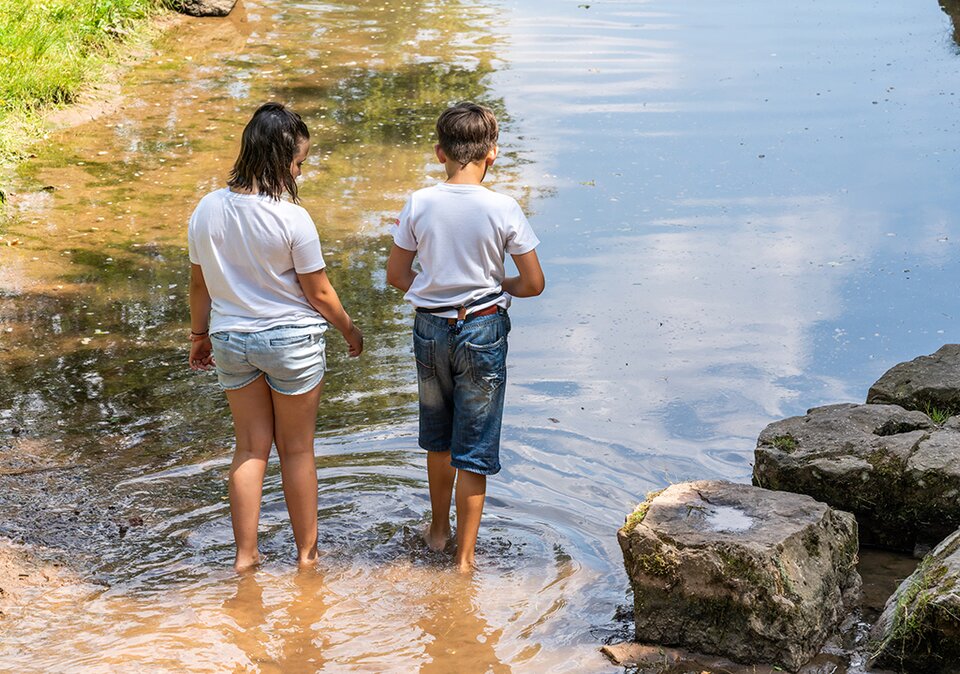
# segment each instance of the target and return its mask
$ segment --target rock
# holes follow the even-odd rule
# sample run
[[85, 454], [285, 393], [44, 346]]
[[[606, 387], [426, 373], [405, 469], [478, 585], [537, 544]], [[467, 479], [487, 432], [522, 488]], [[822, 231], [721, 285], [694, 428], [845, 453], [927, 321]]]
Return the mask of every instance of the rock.
[[911, 361], [898, 364], [889, 370], [869, 389], [866, 402], [877, 404], [896, 404], [906, 409], [923, 411], [933, 416], [939, 414], [951, 416], [960, 412], [960, 344], [947, 344], [931, 355], [919, 357]]
[[874, 664], [907, 672], [923, 672], [927, 674], [960, 674], [960, 529], [942, 542], [899, 587], [888, 601], [882, 614], [871, 631], [871, 638], [874, 643]]
[[772, 663], [794, 671], [816, 654], [842, 618], [844, 601], [852, 602], [861, 584], [855, 567], [858, 546], [856, 522], [852, 515], [835, 510], [806, 496], [717, 481], [701, 481], [675, 485], [650, 496], [628, 518], [618, 537], [633, 590], [637, 640], [725, 656], [744, 663]]
[[[615, 664], [625, 667], [637, 668], [641, 671], [668, 672], [729, 672], [734, 670], [741, 671], [741, 666], [725, 658], [697, 654], [678, 649], [629, 642], [602, 646], [600, 651]], [[756, 669], [751, 666], [751, 672]]]
[[909, 411], [894, 405], [873, 405], [841, 404], [810, 409], [806, 416], [789, 418], [769, 425], [760, 435], [755, 453], [753, 483], [761, 487], [806, 494], [833, 507], [854, 513], [860, 524], [861, 543], [909, 551], [919, 544], [938, 542], [960, 525], [960, 416], [941, 427], [920, 411]]
[[225, 16], [229, 14], [236, 4], [237, 0], [177, 0], [173, 5], [179, 12], [196, 17], [221, 16]]

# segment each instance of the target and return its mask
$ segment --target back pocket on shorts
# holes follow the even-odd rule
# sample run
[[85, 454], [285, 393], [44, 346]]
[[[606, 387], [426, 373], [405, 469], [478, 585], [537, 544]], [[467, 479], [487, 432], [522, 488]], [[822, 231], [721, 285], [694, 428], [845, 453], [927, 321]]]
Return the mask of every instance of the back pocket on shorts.
[[505, 336], [487, 345], [479, 345], [468, 342], [464, 343], [469, 362], [472, 381], [481, 388], [489, 392], [494, 391], [506, 381], [506, 367], [507, 341]]
[[434, 377], [436, 373], [435, 351], [436, 345], [435, 341], [423, 338], [413, 332], [414, 351], [417, 367], [419, 381], [426, 381]]
[[289, 346], [307, 343], [313, 340], [313, 335], [309, 334], [300, 334], [291, 336], [274, 338], [269, 340], [269, 345], [273, 347], [276, 346]]

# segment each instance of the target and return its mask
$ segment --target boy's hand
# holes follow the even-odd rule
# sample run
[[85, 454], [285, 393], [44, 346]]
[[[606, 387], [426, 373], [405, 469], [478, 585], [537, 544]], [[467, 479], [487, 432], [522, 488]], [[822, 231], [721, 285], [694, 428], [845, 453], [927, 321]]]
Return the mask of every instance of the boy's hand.
[[189, 358], [189, 365], [191, 369], [201, 371], [209, 370], [215, 366], [215, 362], [212, 355], [212, 345], [209, 336], [202, 339], [191, 342], [191, 346]]
[[354, 325], [352, 323], [350, 329], [343, 335], [348, 345], [348, 352], [351, 357], [358, 357], [362, 352], [364, 347], [362, 331]]

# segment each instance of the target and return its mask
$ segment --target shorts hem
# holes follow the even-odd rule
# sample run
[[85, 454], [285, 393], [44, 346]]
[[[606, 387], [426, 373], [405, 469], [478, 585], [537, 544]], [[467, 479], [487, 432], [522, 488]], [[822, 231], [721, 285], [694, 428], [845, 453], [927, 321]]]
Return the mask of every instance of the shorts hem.
[[295, 396], [296, 395], [302, 395], [309, 392], [318, 386], [325, 376], [325, 372], [323, 372], [310, 384], [302, 387], [292, 392], [282, 390], [273, 384], [270, 380], [269, 376], [266, 377], [266, 382], [270, 389], [281, 395]]
[[243, 383], [238, 385], [226, 385], [221, 381], [218, 380], [218, 382], [224, 391], [231, 391], [238, 390], [247, 386], [254, 382], [258, 378], [261, 376], [265, 376], [263, 372], [257, 372], [254, 376]]
[[496, 474], [500, 472], [502, 466], [498, 465], [491, 469], [478, 469], [476, 466], [464, 464], [463, 462], [451, 459], [450, 465], [456, 469], [487, 476]]

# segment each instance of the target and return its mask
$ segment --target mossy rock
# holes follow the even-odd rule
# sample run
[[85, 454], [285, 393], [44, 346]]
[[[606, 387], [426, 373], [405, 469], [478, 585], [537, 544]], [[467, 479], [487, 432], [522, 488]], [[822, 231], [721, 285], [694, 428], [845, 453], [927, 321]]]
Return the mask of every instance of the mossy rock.
[[896, 405], [845, 404], [813, 408], [803, 417], [794, 417], [770, 424], [760, 435], [755, 453], [753, 481], [756, 486], [806, 494], [835, 507], [855, 514], [860, 524], [860, 539], [865, 544], [911, 551], [918, 544], [934, 545], [960, 525], [960, 417], [955, 417], [940, 426], [922, 412], [907, 410]]
[[636, 637], [640, 641], [687, 648], [704, 653], [722, 655], [744, 663], [770, 663], [793, 671], [818, 652], [844, 614], [844, 601], [849, 602], [860, 587], [855, 567], [858, 547], [856, 519], [805, 496], [718, 481], [702, 481], [675, 485], [647, 497], [617, 534], [634, 594]]
[[926, 557], [913, 574], [902, 583], [890, 599], [871, 633], [872, 647], [875, 665], [905, 672], [922, 672], [926, 674], [960, 674], [960, 529], [944, 541]]

